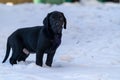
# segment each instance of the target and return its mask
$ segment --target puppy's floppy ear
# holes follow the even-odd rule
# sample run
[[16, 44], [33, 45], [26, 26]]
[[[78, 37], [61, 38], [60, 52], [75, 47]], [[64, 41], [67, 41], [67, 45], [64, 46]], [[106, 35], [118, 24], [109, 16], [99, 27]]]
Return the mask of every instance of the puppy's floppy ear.
[[43, 21], [44, 26], [49, 27], [50, 25], [49, 19], [50, 13], [48, 13], [48, 14]]
[[62, 13], [64, 20], [64, 29], [66, 29], [66, 26], [67, 22], [65, 17], [63, 13]]

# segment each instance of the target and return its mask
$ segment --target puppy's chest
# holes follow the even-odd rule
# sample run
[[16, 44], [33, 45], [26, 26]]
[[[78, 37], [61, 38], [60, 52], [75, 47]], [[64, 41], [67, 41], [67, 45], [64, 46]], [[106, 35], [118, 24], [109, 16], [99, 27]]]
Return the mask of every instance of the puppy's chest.
[[51, 45], [47, 48], [47, 51], [56, 50], [59, 46], [61, 42], [61, 38], [59, 36], [55, 36], [55, 38], [50, 40]]
[[52, 46], [59, 45], [61, 43], [61, 39], [60, 35], [56, 35], [52, 41], [51, 39]]

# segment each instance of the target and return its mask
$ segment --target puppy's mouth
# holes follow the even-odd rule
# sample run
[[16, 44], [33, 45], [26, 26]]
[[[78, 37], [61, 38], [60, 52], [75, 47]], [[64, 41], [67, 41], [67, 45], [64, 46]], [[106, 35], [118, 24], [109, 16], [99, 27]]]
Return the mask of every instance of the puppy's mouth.
[[58, 34], [62, 33], [62, 29], [61, 29], [57, 28], [59, 29], [55, 29], [52, 31], [56, 34]]

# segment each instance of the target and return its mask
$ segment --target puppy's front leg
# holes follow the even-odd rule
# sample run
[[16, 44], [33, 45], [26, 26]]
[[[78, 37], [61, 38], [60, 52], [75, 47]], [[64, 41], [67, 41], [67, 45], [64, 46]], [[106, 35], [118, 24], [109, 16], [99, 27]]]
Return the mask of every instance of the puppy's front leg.
[[44, 52], [42, 51], [40, 51], [36, 53], [36, 64], [42, 67], [43, 63], [43, 58]]
[[55, 52], [53, 51], [52, 53], [48, 53], [47, 56], [46, 65], [50, 67], [52, 66], [52, 64]]

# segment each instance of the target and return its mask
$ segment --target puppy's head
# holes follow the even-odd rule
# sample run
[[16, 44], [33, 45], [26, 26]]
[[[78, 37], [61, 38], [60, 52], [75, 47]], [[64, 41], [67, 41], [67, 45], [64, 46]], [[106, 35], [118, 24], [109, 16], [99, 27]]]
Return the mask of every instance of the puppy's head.
[[63, 13], [62, 12], [54, 11], [50, 13], [49, 12], [46, 18], [44, 19], [43, 24], [48, 28], [50, 28], [55, 34], [59, 33], [57, 34], [61, 33], [63, 28], [66, 29], [66, 22], [67, 24], [66, 19]]

